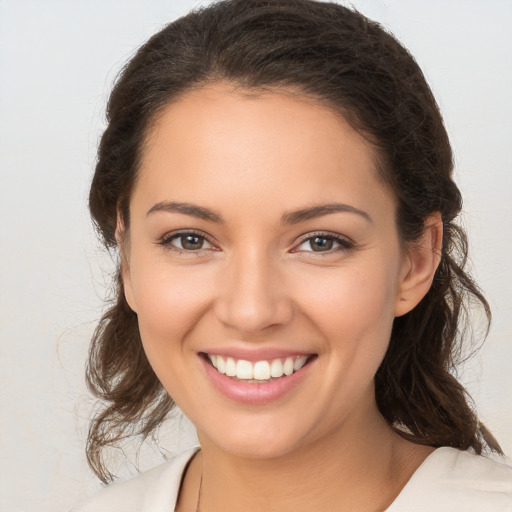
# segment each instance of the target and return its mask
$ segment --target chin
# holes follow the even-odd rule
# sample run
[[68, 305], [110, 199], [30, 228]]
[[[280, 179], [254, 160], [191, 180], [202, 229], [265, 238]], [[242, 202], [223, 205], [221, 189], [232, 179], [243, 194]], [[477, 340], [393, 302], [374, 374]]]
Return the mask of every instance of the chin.
[[[247, 425], [238, 425], [234, 428], [233, 424], [229, 427], [225, 425], [221, 428], [217, 429], [213, 432], [213, 436], [209, 436], [207, 432], [202, 433], [198, 431], [198, 436], [203, 448], [214, 445], [219, 449], [234, 456], [243, 458], [254, 459], [268, 459], [277, 458], [289, 454], [299, 447], [303, 437], [296, 428], [288, 429], [282, 425], [276, 426], [271, 426], [267, 424], [258, 427], [254, 425], [249, 426]], [[222, 436], [219, 436], [219, 432], [222, 432]]]

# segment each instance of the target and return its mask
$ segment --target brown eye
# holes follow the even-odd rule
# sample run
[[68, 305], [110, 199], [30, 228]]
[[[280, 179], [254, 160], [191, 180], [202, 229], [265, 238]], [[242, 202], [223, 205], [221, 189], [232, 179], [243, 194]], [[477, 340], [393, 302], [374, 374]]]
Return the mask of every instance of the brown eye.
[[213, 249], [213, 245], [207, 241], [206, 237], [194, 232], [182, 232], [180, 233], [170, 234], [163, 237], [159, 242], [159, 244], [170, 250], [185, 252], [198, 252], [202, 250]]
[[310, 239], [309, 240], [309, 244], [312, 250], [316, 252], [328, 251], [332, 249], [334, 245], [334, 241], [332, 238], [320, 237], [315, 237]]
[[180, 241], [181, 248], [186, 250], [190, 250], [192, 251], [202, 249], [205, 241], [204, 237], [202, 237], [197, 235], [189, 234], [179, 236], [178, 240]]
[[302, 239], [302, 241], [295, 250], [300, 252], [321, 253], [332, 253], [352, 249], [354, 246], [353, 242], [340, 235], [327, 233], [319, 233]]

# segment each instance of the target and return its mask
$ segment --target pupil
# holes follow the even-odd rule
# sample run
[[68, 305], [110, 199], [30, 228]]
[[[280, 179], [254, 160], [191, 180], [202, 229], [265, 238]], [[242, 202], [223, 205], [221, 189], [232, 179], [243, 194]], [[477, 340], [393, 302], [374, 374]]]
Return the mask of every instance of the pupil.
[[331, 239], [320, 237], [315, 237], [311, 242], [312, 249], [318, 251], [326, 251], [332, 249], [333, 245], [333, 240]]
[[198, 236], [192, 235], [184, 235], [186, 236], [182, 236], [182, 248], [190, 250], [199, 249], [202, 247], [203, 243], [202, 238]]

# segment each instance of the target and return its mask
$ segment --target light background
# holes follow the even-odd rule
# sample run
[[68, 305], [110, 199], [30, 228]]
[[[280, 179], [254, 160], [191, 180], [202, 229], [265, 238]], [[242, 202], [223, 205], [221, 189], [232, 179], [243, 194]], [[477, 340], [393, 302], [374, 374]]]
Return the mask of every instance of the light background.
[[[67, 510], [99, 486], [85, 464], [84, 445], [91, 402], [82, 379], [88, 342], [102, 307], [112, 265], [95, 240], [86, 209], [87, 188], [94, 164], [96, 144], [102, 129], [106, 97], [116, 73], [136, 48], [160, 27], [200, 3], [189, 0], [72, 0], [0, 0], [0, 355], [1, 359], [0, 510], [14, 512]], [[485, 348], [463, 374], [482, 418], [512, 455], [512, 200], [512, 35], [512, 2], [508, 0], [354, 0], [354, 5], [370, 17], [382, 22], [413, 52], [423, 69], [441, 105], [455, 150], [457, 177], [465, 198], [464, 222], [469, 229], [474, 270], [494, 309], [494, 323]], [[189, 427], [181, 422], [178, 431], [166, 435], [165, 447], [170, 451], [194, 442]], [[143, 469], [162, 460], [153, 446], [141, 462]]]

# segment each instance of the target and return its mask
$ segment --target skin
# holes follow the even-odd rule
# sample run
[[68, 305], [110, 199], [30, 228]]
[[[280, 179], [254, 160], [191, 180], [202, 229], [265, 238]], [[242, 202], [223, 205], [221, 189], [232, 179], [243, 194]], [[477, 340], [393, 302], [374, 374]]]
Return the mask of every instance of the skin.
[[[226, 84], [218, 84], [188, 92], [168, 106], [154, 123], [148, 136], [137, 183], [130, 202], [130, 225], [123, 246], [125, 295], [138, 320], [145, 351], [160, 381], [196, 427], [203, 452], [193, 459], [185, 476], [177, 511], [195, 510], [201, 470], [203, 474], [201, 509], [206, 511], [265, 510], [375, 511], [387, 507], [432, 449], [406, 442], [384, 422], [376, 406], [373, 379], [388, 346], [393, 319], [411, 310], [428, 291], [437, 265], [442, 229], [438, 214], [429, 219], [422, 240], [404, 251], [396, 229], [396, 205], [392, 191], [377, 177], [375, 150], [342, 119], [312, 100], [288, 90], [250, 94]], [[214, 388], [205, 373], [200, 353], [228, 347], [236, 349], [278, 347], [316, 355], [300, 383], [282, 398], [263, 405], [243, 404], [230, 400]], [[338, 211], [293, 223], [283, 223], [283, 216], [309, 207], [334, 203], [347, 205], [364, 213]], [[222, 217], [223, 223], [157, 207], [166, 201], [197, 205]], [[194, 229], [202, 249], [180, 250], [181, 239], [175, 232]], [[339, 236], [328, 251], [319, 251], [310, 243], [313, 236], [322, 236], [327, 243]], [[119, 221], [119, 240], [126, 230]]]

